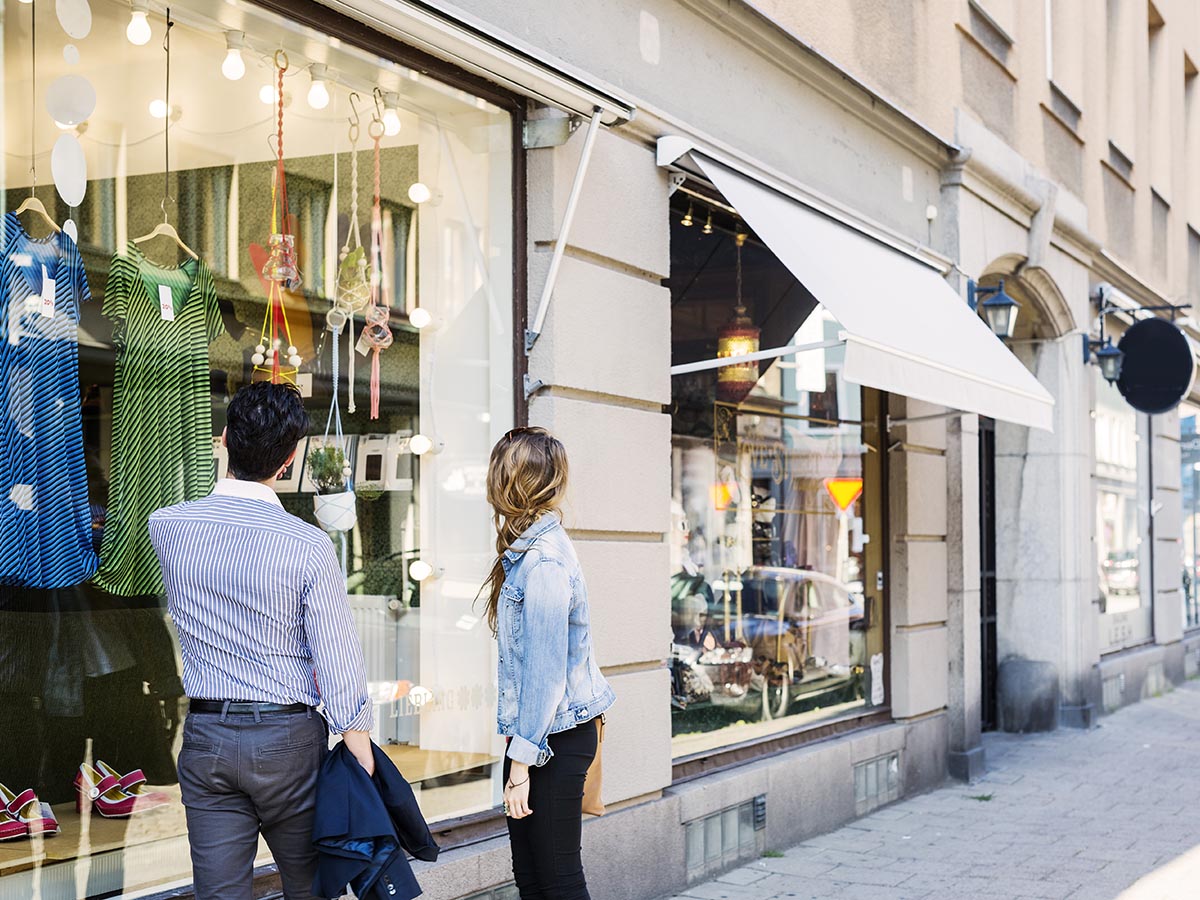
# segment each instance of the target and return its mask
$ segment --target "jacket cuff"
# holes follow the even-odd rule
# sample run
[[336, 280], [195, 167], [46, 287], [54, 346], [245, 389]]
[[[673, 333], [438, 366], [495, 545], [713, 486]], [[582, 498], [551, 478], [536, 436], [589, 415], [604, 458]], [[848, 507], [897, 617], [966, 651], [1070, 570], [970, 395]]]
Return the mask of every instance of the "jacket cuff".
[[340, 718], [335, 719], [327, 715], [327, 722], [332, 733], [339, 734], [349, 731], [359, 731], [368, 732], [372, 731], [374, 723], [373, 704], [369, 698], [364, 698], [353, 716], [343, 723]]
[[545, 765], [553, 755], [547, 741], [543, 748], [518, 735], [513, 735], [509, 743], [506, 755], [514, 761], [537, 767]]

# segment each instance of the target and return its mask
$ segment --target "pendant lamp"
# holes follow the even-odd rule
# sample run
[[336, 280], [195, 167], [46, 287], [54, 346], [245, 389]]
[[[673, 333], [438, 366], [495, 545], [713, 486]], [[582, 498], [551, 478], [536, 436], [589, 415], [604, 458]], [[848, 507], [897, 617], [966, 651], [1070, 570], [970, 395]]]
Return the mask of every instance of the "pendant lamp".
[[[747, 237], [746, 233], [739, 233], [735, 236], [736, 250], [736, 304], [733, 316], [721, 330], [718, 336], [717, 356], [722, 359], [746, 356], [758, 352], [760, 332], [747, 313], [742, 294], [742, 249]], [[737, 404], [742, 402], [759, 381], [759, 368], [757, 360], [724, 365], [718, 369], [717, 396], [718, 401]]]

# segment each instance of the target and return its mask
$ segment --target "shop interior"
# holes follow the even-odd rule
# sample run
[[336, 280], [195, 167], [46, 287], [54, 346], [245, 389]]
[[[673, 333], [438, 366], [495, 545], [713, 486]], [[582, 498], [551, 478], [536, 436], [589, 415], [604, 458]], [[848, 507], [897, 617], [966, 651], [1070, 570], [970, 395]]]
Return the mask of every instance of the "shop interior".
[[[834, 346], [768, 359], [674, 374], [672, 381], [673, 501], [671, 602], [673, 631], [672, 680], [673, 751], [678, 758], [883, 705], [883, 587], [874, 583], [882, 547], [880, 393], [846, 382], [841, 375], [841, 348]], [[678, 366], [779, 347], [836, 342], [839, 326], [710, 186], [686, 180], [671, 199], [672, 366]]]
[[[189, 0], [167, 7], [109, 0], [21, 3], [3, 3], [6, 355], [0, 355], [0, 423], [24, 456], [0, 459], [0, 525], [46, 535], [50, 486], [21, 471], [65, 470], [61, 524], [74, 543], [28, 542], [0, 573], [0, 719], [11, 736], [0, 751], [0, 791], [36, 793], [27, 832], [0, 845], [0, 884], [38, 883], [45, 896], [101, 896], [187, 877], [185, 826], [174, 770], [184, 705], [178, 654], [154, 560], [139, 535], [152, 508], [205, 495], [228, 468], [219, 440], [227, 401], [242, 384], [264, 377], [295, 382], [305, 397], [313, 429], [277, 490], [286, 509], [327, 529], [342, 559], [376, 706], [376, 738], [410, 780], [431, 822], [492, 807], [498, 795], [493, 642], [471, 604], [487, 568], [489, 543], [482, 480], [488, 449], [512, 416], [511, 365], [511, 121], [500, 108], [432, 78], [237, 1]], [[129, 779], [125, 807], [85, 801], [89, 786], [109, 771]], [[55, 271], [58, 316], [36, 307]], [[53, 365], [54, 392], [30, 380], [36, 365]]]

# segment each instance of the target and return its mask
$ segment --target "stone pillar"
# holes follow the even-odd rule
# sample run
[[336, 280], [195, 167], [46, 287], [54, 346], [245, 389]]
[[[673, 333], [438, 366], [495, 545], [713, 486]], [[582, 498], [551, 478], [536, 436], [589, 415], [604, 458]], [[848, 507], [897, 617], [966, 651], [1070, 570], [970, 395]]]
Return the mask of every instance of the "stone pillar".
[[[891, 708], [896, 721], [919, 718], [944, 710], [947, 704], [947, 491], [946, 420], [937, 418], [927, 421], [893, 425], [889, 430], [888, 445], [879, 449], [888, 453], [889, 473], [890, 589]], [[894, 419], [942, 414], [944, 408], [895, 395], [889, 398], [889, 412]], [[906, 784], [917, 791], [922, 787], [914, 782], [933, 773], [944, 777], [944, 759], [915, 771], [918, 762], [910, 753], [906, 764]]]
[[996, 458], [998, 656], [1002, 665], [1026, 665], [1025, 675], [1001, 680], [1000, 727], [1009, 730], [1055, 728], [1054, 717], [1034, 713], [1059, 704], [1061, 724], [1088, 727], [1094, 721], [1099, 684], [1094, 665], [1097, 658], [1094, 608], [1090, 591], [1095, 553], [1090, 537], [1092, 530], [1090, 420], [1087, 416], [1088, 374], [1075, 342], [1051, 340], [1017, 346], [1013, 349], [1056, 399], [1054, 433], [1002, 423], [996, 424]]
[[978, 447], [978, 416], [963, 415], [947, 420], [946, 464], [947, 468], [947, 531], [948, 651], [949, 771], [953, 777], [970, 782], [984, 773], [986, 765], [981, 739], [981, 638], [980, 525]]
[[[670, 522], [670, 419], [661, 411], [670, 398], [670, 293], [660, 282], [670, 271], [667, 176], [656, 166], [653, 150], [602, 130], [598, 135], [545, 327], [529, 359], [530, 378], [545, 384], [529, 403], [529, 423], [549, 428], [565, 443], [571, 463], [566, 525], [575, 542], [589, 589], [592, 629], [598, 660], [619, 697], [606, 726], [604, 800], [609, 804], [658, 793], [671, 781], [670, 681], [666, 661], [671, 643], [668, 546], [664, 538]], [[529, 150], [529, 317], [533, 319], [584, 140], [581, 128], [563, 147]]]

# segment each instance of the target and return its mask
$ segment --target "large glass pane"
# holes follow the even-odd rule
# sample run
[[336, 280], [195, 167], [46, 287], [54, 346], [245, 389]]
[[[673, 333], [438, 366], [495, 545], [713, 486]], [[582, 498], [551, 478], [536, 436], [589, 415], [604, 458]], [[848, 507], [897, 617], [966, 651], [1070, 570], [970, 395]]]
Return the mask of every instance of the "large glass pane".
[[1197, 431], [1200, 408], [1185, 402], [1179, 408], [1181, 448], [1181, 474], [1183, 521], [1183, 532], [1181, 544], [1181, 582], [1183, 601], [1183, 618], [1186, 630], [1200, 627], [1200, 567], [1200, 478], [1200, 435]]
[[[167, 107], [163, 6], [152, 6], [142, 42], [124, 0], [93, 0], [91, 34], [71, 41], [57, 22], [55, 3], [36, 3], [37, 45], [31, 44], [33, 4], [3, 3], [4, 211], [13, 210], [34, 191], [54, 221], [77, 228], [78, 249], [33, 212], [6, 218], [0, 370], [0, 529], [0, 723], [20, 740], [0, 741], [0, 783], [16, 793], [31, 787], [59, 821], [59, 835], [0, 843], [0, 897], [99, 897], [188, 879], [186, 834], [174, 768], [184, 707], [177, 648], [154, 559], [144, 553], [145, 518], [153, 508], [202, 496], [227, 469], [219, 439], [229, 398], [251, 379], [271, 378], [272, 327], [278, 331], [281, 377], [299, 384], [314, 424], [295, 464], [276, 487], [285, 509], [314, 523], [317, 489], [344, 491], [343, 464], [356, 494], [356, 522], [329, 536], [344, 564], [348, 598], [365, 650], [379, 742], [411, 782], [428, 819], [443, 819], [496, 805], [502, 744], [495, 734], [494, 643], [471, 605], [491, 554], [484, 478], [489, 448], [512, 422], [511, 120], [505, 112], [467, 93], [236, 0], [172, 2], [170, 97]], [[365, 310], [337, 337], [326, 328], [345, 248], [370, 247], [376, 221], [378, 290], [393, 342], [378, 353], [361, 341]], [[141, 768], [156, 800], [127, 818], [105, 818], [77, 804], [74, 780], [104, 769], [122, 774]], [[300, 283], [278, 293], [279, 320], [269, 313], [270, 282], [261, 275], [274, 232], [293, 235]], [[86, 167], [86, 193], [73, 209], [59, 195], [68, 175], [53, 147], [77, 144]], [[95, 91], [95, 107], [58, 126], [52, 114], [79, 104], [46, 101], [56, 91], [83, 92], [81, 78]], [[276, 176], [275, 51], [289, 57], [283, 80], [283, 183]], [[166, 218], [198, 260], [165, 236], [134, 243]], [[57, 278], [58, 308], [37, 307], [46, 278]], [[271, 215], [286, 184], [289, 217]], [[239, 47], [244, 74], [229, 62], [228, 47]], [[133, 339], [135, 330], [153, 325], [157, 339]], [[329, 415], [336, 395], [344, 438]], [[79, 491], [54, 489], [78, 473]], [[342, 450], [334, 466], [318, 449]]]
[[[871, 528], [880, 521], [876, 417], [880, 397], [843, 380], [841, 347], [788, 355], [732, 371], [707, 368], [674, 376], [673, 388], [672, 663], [673, 752], [685, 756], [884, 703], [880, 555], [869, 542]], [[763, 348], [835, 340], [840, 327], [830, 314], [811, 303], [790, 273], [752, 237], [738, 251], [736, 235], [746, 230], [727, 210], [698, 196], [683, 197], [674, 213], [672, 227], [673, 363], [684, 364], [716, 358], [725, 349], [740, 294], [746, 317], [736, 327], [758, 329]]]
[[1145, 642], [1151, 639], [1151, 604], [1148, 578], [1143, 577], [1146, 548], [1143, 541], [1148, 511], [1146, 478], [1140, 417], [1113, 386], [1103, 379], [1097, 367], [1092, 367], [1095, 408], [1094, 426], [1095, 468], [1095, 541], [1097, 556], [1100, 608], [1101, 646], [1103, 651], [1111, 651]]

